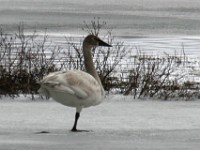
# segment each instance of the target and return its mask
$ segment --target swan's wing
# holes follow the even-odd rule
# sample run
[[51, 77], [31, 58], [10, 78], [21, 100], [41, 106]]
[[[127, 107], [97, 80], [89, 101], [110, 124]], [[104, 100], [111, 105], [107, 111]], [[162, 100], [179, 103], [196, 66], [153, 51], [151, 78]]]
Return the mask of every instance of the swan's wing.
[[64, 92], [70, 94], [75, 94], [75, 92], [71, 89], [69, 87], [65, 86], [58, 82], [48, 81], [47, 81], [43, 83], [43, 86], [47, 87], [52, 90], [57, 91]]
[[60, 72], [54, 73], [49, 75], [41, 81], [41, 87], [45, 87], [55, 91], [62, 92], [73, 95], [77, 96], [80, 99], [84, 99], [88, 97], [88, 94], [94, 87], [90, 85], [95, 83], [98, 84], [96, 80], [91, 76], [88, 74], [81, 71], [71, 71], [69, 72]]

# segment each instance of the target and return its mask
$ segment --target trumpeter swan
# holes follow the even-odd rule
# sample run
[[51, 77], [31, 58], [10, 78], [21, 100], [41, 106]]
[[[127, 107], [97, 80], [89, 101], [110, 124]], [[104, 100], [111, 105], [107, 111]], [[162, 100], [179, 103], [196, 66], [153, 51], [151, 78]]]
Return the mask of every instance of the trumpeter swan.
[[75, 107], [76, 109], [75, 119], [73, 127], [71, 131], [79, 131], [81, 130], [77, 130], [77, 124], [82, 108], [84, 108], [97, 105], [101, 103], [104, 99], [104, 90], [102, 86], [102, 84], [99, 77], [94, 65], [92, 54], [92, 48], [99, 46], [103, 46], [110, 47], [112, 46], [108, 44], [96, 36], [92, 35], [89, 35], [84, 39], [83, 44], [83, 51], [84, 61], [86, 72], [80, 71], [81, 70], [69, 71], [60, 71], [51, 73], [44, 78], [40, 83], [41, 87], [38, 91], [41, 94], [46, 96], [51, 97], [56, 101], [64, 105], [71, 107]]

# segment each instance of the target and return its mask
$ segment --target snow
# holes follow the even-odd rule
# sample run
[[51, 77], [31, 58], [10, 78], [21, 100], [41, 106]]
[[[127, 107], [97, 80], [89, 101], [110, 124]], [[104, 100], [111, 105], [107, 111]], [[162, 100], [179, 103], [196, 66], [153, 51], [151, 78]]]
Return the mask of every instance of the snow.
[[[104, 103], [98, 106], [88, 108], [83, 110], [78, 124], [78, 128], [81, 129], [89, 130], [89, 132], [74, 133], [70, 131], [74, 121], [75, 109], [64, 106], [53, 101], [39, 101], [21, 100], [0, 100], [0, 150], [41, 150], [45, 149], [52, 150], [57, 149], [61, 150], [72, 149], [77, 149], [86, 150], [90, 149], [94, 150], [117, 149], [156, 150], [187, 149], [197, 149], [200, 145], [200, 101], [169, 101], [147, 100], [135, 100], [131, 97], [109, 95], [106, 99]], [[46, 130], [48, 133], [38, 133]]]

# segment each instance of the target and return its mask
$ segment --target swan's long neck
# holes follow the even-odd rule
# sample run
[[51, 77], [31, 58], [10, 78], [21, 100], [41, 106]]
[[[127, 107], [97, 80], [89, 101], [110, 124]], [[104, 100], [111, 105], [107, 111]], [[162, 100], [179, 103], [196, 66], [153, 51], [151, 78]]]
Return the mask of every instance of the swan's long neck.
[[92, 47], [87, 45], [88, 44], [84, 44], [83, 42], [83, 49], [84, 61], [86, 72], [93, 76], [98, 82], [102, 87], [102, 84], [97, 72], [93, 61], [92, 51]]

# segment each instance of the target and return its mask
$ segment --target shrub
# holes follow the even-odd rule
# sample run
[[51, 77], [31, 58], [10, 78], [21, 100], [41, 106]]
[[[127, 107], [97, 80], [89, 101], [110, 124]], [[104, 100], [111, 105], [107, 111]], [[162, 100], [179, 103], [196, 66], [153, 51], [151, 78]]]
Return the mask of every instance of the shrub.
[[[88, 25], [85, 21], [83, 30], [90, 34], [99, 35], [102, 29], [106, 29], [105, 36], [101, 37], [113, 46], [112, 48], [103, 48], [93, 49], [93, 53], [95, 65], [105, 90], [126, 95], [133, 95], [133, 98], [143, 98], [145, 97], [150, 98], [154, 97], [164, 99], [178, 98], [187, 100], [195, 97], [200, 99], [199, 90], [199, 84], [195, 82], [187, 81], [182, 80], [185, 75], [179, 75], [175, 76], [177, 68], [181, 65], [186, 66], [186, 57], [184, 51], [183, 52], [184, 56], [171, 56], [167, 54], [163, 57], [156, 57], [143, 54], [139, 51], [135, 56], [128, 56], [130, 50], [124, 46], [123, 42], [115, 42], [115, 38], [111, 34], [112, 29], [106, 28], [106, 23], [100, 21], [100, 18], [94, 18]], [[38, 35], [36, 31], [33, 31], [32, 34], [25, 34], [23, 23], [18, 27], [18, 32], [14, 34], [8, 34], [3, 32], [2, 28], [0, 32], [0, 96], [5, 95], [13, 98], [22, 94], [26, 95], [31, 94], [33, 99], [39, 87], [38, 81], [51, 72], [62, 70], [84, 70], [83, 56], [82, 51], [82, 41], [75, 43], [65, 37], [66, 43], [65, 45], [56, 45], [50, 41], [48, 36], [45, 31], [43, 35]], [[131, 65], [124, 72], [124, 64], [121, 63], [126, 59], [131, 59]]]
[[183, 77], [184, 79], [184, 75], [180, 74], [179, 73], [177, 77], [177, 68], [179, 68], [181, 64], [185, 65], [186, 62], [181, 59], [186, 57], [177, 56], [173, 56], [167, 55], [163, 57], [158, 57], [145, 55], [138, 52], [138, 54], [133, 57], [132, 58], [133, 66], [130, 70], [129, 73], [128, 78], [125, 85], [124, 86], [124, 95], [128, 95], [131, 94], [136, 98], [142, 98], [147, 97], [151, 98], [154, 97], [165, 100], [170, 99], [182, 98], [187, 100], [195, 97], [199, 97], [199, 87], [197, 86], [194, 89], [194, 85], [197, 85], [196, 83], [192, 83], [188, 81], [184, 82]]

